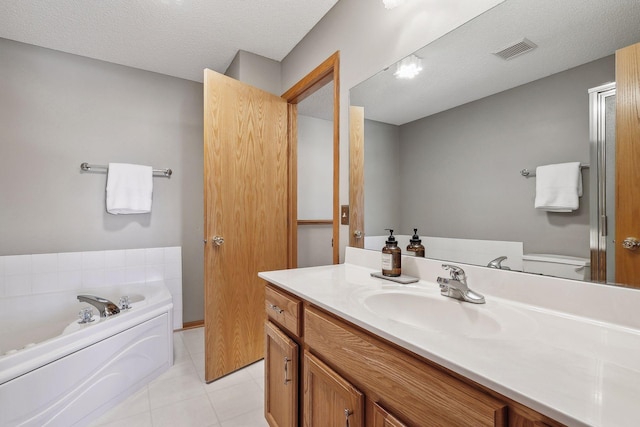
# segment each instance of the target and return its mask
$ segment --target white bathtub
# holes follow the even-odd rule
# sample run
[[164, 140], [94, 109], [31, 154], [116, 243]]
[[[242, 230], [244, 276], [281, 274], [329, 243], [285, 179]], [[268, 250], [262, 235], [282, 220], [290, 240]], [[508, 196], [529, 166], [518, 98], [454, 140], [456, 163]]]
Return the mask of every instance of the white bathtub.
[[[115, 287], [24, 296], [0, 299], [0, 426], [61, 426], [86, 425], [173, 365], [172, 296], [162, 282], [139, 285], [124, 285]], [[77, 324], [77, 313], [89, 304], [77, 302], [77, 294], [91, 294], [109, 299], [117, 304], [121, 295], [130, 295], [133, 307], [107, 319], [94, 317], [96, 321], [82, 325]]]

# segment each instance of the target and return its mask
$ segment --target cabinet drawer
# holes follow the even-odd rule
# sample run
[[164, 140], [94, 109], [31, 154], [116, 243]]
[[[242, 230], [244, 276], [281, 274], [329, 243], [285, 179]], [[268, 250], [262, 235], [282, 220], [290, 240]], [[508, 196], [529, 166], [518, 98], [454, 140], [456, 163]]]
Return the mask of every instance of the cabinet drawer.
[[405, 420], [411, 425], [430, 426], [506, 426], [507, 404], [463, 382], [443, 371], [355, 328], [313, 308], [306, 308], [304, 314], [305, 342], [313, 351], [331, 364], [335, 369], [367, 394], [385, 396], [385, 404], [388, 410]]
[[300, 324], [301, 302], [295, 298], [281, 292], [268, 285], [265, 291], [265, 309], [268, 317], [294, 335], [299, 337], [301, 332]]

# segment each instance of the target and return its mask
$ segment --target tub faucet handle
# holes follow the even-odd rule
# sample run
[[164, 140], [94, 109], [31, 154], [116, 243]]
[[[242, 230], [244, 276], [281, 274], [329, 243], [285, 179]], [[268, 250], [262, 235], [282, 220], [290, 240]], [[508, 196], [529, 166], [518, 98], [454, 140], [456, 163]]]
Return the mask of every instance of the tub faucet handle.
[[127, 295], [120, 297], [119, 304], [118, 304], [120, 309], [123, 310], [130, 309], [131, 307], [130, 297]]
[[78, 316], [79, 320], [78, 323], [80, 324], [84, 324], [89, 323], [94, 321], [93, 316], [93, 309], [90, 307], [85, 307], [79, 311]]

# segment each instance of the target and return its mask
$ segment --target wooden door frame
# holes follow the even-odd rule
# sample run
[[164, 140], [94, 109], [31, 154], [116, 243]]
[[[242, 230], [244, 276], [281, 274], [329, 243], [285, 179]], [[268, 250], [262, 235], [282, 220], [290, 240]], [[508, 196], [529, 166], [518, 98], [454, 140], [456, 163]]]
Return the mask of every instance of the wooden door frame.
[[350, 213], [349, 246], [353, 247], [364, 248], [364, 240], [365, 236], [364, 229], [364, 137], [364, 107], [356, 106], [349, 106], [349, 193]]
[[288, 220], [289, 234], [288, 268], [297, 268], [297, 104], [331, 81], [334, 83], [333, 104], [333, 204], [332, 208], [333, 214], [333, 264], [339, 264], [339, 231], [340, 223], [339, 200], [339, 151], [340, 147], [339, 134], [339, 122], [340, 116], [339, 105], [340, 91], [339, 68], [339, 51], [338, 50], [284, 93], [282, 97], [289, 103], [288, 116], [289, 162], [289, 197]]

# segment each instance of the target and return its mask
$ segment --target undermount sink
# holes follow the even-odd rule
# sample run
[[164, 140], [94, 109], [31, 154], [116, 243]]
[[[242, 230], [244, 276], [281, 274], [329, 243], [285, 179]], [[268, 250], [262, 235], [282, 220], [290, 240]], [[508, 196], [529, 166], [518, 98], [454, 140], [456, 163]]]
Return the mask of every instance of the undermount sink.
[[435, 292], [429, 292], [408, 288], [397, 288], [392, 290], [379, 290], [362, 296], [361, 300], [364, 307], [375, 315], [412, 327], [436, 332], [482, 338], [501, 334], [522, 324], [522, 316], [509, 309], [508, 318], [504, 316], [506, 310], [493, 304], [476, 305], [445, 297]]

